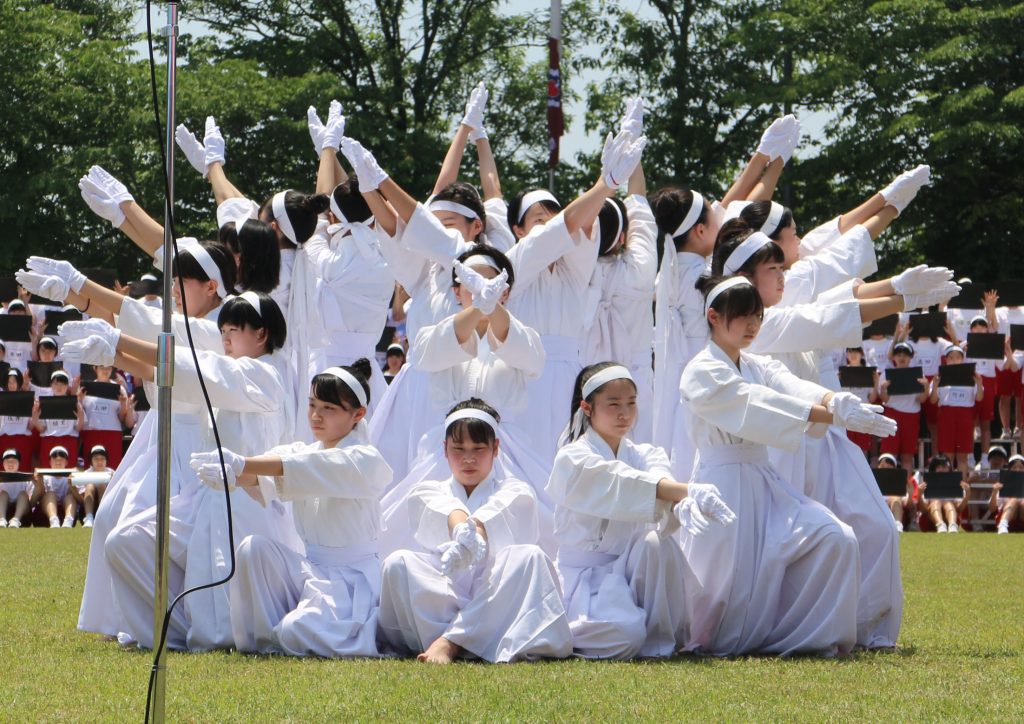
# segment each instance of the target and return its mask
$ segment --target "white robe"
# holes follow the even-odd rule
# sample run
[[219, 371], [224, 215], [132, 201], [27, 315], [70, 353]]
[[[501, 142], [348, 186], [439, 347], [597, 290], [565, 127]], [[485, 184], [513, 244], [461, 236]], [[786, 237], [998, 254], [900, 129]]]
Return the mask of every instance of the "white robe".
[[654, 395], [654, 372], [652, 364], [653, 305], [655, 280], [657, 273], [656, 224], [648, 202], [643, 196], [631, 195], [625, 199], [629, 228], [624, 248], [621, 253], [599, 257], [588, 287], [585, 322], [587, 330], [582, 360], [585, 365], [615, 360], [627, 366], [638, 388], [638, 417], [629, 437], [638, 442], [651, 442], [653, 433]]
[[295, 443], [274, 448], [266, 453], [282, 458], [284, 475], [260, 480], [263, 491], [291, 503], [294, 522], [305, 548], [304, 556], [280, 542], [260, 535], [247, 536], [238, 547], [237, 573], [229, 584], [232, 630], [238, 651], [323, 656], [377, 656], [376, 635], [380, 588], [380, 563], [377, 552], [380, 512], [378, 497], [392, 475], [389, 467], [375, 448], [368, 444], [364, 425], [346, 436], [336, 447], [324, 450], [322, 443]]
[[577, 440], [559, 449], [546, 490], [555, 502], [555, 536], [559, 545], [557, 562], [576, 654], [589, 658], [630, 658], [634, 656], [670, 656], [687, 641], [687, 592], [695, 583], [673, 534], [680, 528], [669, 502], [656, 500], [657, 483], [663, 478], [672, 478], [667, 457], [661, 448], [621, 439], [617, 455], [592, 428]]
[[855, 533], [825, 508], [783, 482], [769, 462], [767, 445], [794, 451], [803, 439], [811, 406], [828, 391], [818, 385], [795, 378], [781, 363], [742, 352], [739, 370], [718, 345], [710, 342], [682, 374], [681, 391], [693, 416], [691, 430], [699, 454], [693, 481], [715, 484], [738, 519], [729, 527], [713, 525], [696, 539], [683, 531], [683, 551], [702, 586], [690, 592], [690, 641], [685, 648], [717, 655], [813, 653], [831, 655], [850, 651], [856, 642], [859, 557]]
[[[531, 486], [513, 478], [498, 479], [493, 473], [470, 493], [453, 479], [420, 482], [408, 499], [406, 524], [413, 531], [418, 550], [397, 550], [384, 561], [379, 634], [389, 649], [400, 654], [419, 654], [441, 635], [467, 652], [489, 662], [506, 662], [543, 657], [563, 658], [571, 652], [571, 636], [562, 603], [554, 565], [536, 544], [538, 535], [536, 501]], [[488, 556], [473, 568], [454, 573], [450, 578], [441, 575], [439, 547], [450, 540], [448, 516], [459, 509], [483, 524], [488, 540]]]

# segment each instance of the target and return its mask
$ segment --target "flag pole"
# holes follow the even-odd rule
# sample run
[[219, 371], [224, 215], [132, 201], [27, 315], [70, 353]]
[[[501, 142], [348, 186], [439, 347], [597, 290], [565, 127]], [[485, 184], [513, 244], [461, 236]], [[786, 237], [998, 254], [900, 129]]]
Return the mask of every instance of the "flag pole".
[[547, 88], [547, 112], [549, 147], [548, 174], [548, 185], [550, 192], [555, 193], [555, 171], [559, 158], [559, 141], [564, 132], [564, 119], [562, 105], [562, 85], [560, 69], [561, 42], [561, 0], [552, 0], [550, 8], [550, 22], [548, 42], [549, 54], [549, 64]]

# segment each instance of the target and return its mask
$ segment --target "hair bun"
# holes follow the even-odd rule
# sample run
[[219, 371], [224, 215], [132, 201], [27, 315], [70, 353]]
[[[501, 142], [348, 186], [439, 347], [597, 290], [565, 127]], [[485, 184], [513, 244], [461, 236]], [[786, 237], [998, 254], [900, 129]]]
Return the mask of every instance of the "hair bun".
[[367, 381], [371, 378], [372, 372], [372, 367], [370, 362], [366, 357], [358, 359], [348, 366], [353, 370], [361, 375]]

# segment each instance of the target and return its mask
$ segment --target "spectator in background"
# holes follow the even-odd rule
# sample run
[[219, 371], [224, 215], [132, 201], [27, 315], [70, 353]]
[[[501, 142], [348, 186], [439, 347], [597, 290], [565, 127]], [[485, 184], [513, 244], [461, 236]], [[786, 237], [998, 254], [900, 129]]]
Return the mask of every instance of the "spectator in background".
[[[1016, 497], [1004, 498], [999, 494], [1003, 487], [1002, 482], [995, 482], [989, 502], [989, 511], [994, 514], [997, 524], [997, 534], [1007, 534], [1011, 532], [1024, 532], [1024, 507], [1021, 503], [1021, 499]], [[1009, 472], [1024, 472], [1024, 456], [1016, 455], [1009, 458], [1007, 465]]]
[[[916, 505], [917, 485], [907, 471], [907, 483], [905, 496], [885, 496], [886, 502], [893, 515], [898, 531], [903, 532], [911, 523], [912, 514]], [[901, 469], [895, 456], [889, 453], [884, 453], [879, 457], [877, 467], [881, 469]]]
[[[84, 386], [79, 389], [79, 399], [85, 413], [85, 419], [81, 434], [82, 452], [90, 450], [95, 446], [102, 446], [110, 465], [115, 469], [120, 465], [123, 451], [123, 428], [130, 428], [134, 425], [134, 411], [129, 403], [128, 393], [120, 383], [119, 398], [115, 400], [88, 395]], [[114, 370], [113, 366], [95, 365], [96, 381], [111, 383]]]
[[[33, 435], [33, 429], [31, 425], [31, 417], [5, 416], [0, 417], [0, 448], [6, 450], [13, 448], [19, 453], [18, 459], [28, 471], [32, 469], [33, 457], [38, 444]], [[21, 371], [13, 367], [8, 372], [6, 383], [6, 392], [18, 392], [23, 390], [24, 384], [24, 377]]]
[[[918, 481], [918, 509], [920, 514], [918, 520], [919, 529], [923, 532], [954, 533], [959, 533], [958, 522], [967, 511], [970, 488], [966, 481], [962, 482], [963, 495], [959, 500], [951, 499], [926, 499], [925, 494], [928, 485], [923, 479]], [[928, 472], [949, 472], [953, 469], [948, 458], [942, 455], [933, 457], [929, 463]]]
[[[39, 452], [40, 461], [47, 459], [53, 447], [60, 446], [67, 451], [73, 450], [76, 461], [79, 445], [79, 433], [84, 424], [84, 409], [80, 403], [76, 403], [76, 419], [40, 419], [40, 401], [36, 399], [30, 424], [40, 435]], [[69, 395], [70, 379], [67, 373], [61, 370], [56, 370], [51, 375], [50, 395], [56, 397]]]
[[[36, 502], [35, 487], [31, 481], [17, 481], [13, 482], [0, 482], [0, 528], [20, 528], [24, 517], [28, 514], [32, 506]], [[3, 454], [2, 461], [3, 472], [18, 472], [20, 468], [20, 455], [17, 449], [6, 449]], [[6, 517], [11, 514], [10, 520]]]
[[397, 376], [406, 361], [406, 353], [404, 347], [398, 343], [393, 343], [387, 348], [386, 357], [386, 365], [384, 369], [384, 376], [389, 386], [396, 375]]
[[[40, 507], [48, 519], [51, 528], [72, 528], [77, 514], [78, 502], [72, 493], [68, 477], [42, 474], [37, 472], [35, 476], [36, 497], [40, 502]], [[53, 447], [49, 452], [50, 467], [56, 469], [63, 469], [69, 466], [69, 451], [64, 447], [59, 445]], [[63, 525], [58, 515], [58, 507], [63, 504], [64, 516]]]

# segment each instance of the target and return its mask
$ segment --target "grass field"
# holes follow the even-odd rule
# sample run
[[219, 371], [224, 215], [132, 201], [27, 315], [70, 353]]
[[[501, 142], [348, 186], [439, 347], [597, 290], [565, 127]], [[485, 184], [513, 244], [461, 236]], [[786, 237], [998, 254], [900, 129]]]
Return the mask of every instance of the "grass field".
[[[743, 658], [724, 661], [689, 657], [655, 663], [560, 662], [507, 665], [459, 664], [445, 668], [404, 661], [332, 661], [243, 656], [233, 653], [170, 655], [166, 714], [169, 721], [342, 721], [375, 719], [467, 721], [694, 720], [951, 719], [1024, 720], [1024, 536], [905, 534], [902, 539], [905, 616], [899, 653], [859, 654], [845, 660]], [[128, 652], [75, 629], [88, 545], [88, 530], [0, 530], [0, 721], [138, 721], [143, 715], [150, 653]]]

